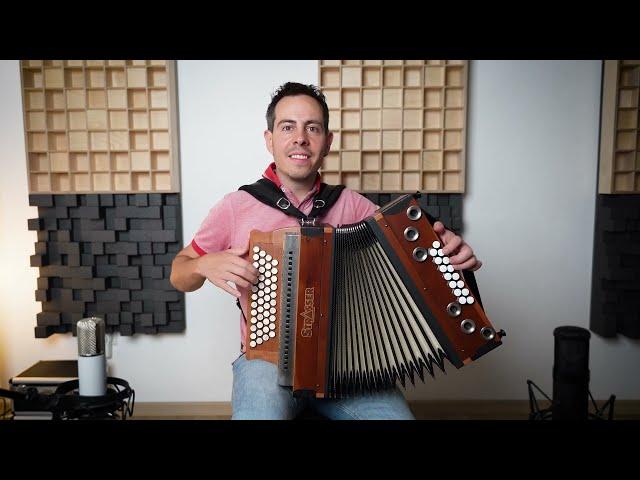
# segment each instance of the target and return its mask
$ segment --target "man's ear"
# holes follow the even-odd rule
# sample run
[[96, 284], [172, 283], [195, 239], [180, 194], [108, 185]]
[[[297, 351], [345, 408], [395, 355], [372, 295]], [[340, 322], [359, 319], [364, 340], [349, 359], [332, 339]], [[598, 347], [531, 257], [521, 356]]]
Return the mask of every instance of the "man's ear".
[[332, 143], [334, 137], [333, 132], [329, 132], [327, 136], [326, 142], [325, 145], [325, 149], [323, 152], [323, 157], [327, 156], [329, 154]]
[[273, 134], [268, 129], [264, 131], [264, 135], [265, 143], [267, 149], [273, 156], [273, 151], [272, 138]]

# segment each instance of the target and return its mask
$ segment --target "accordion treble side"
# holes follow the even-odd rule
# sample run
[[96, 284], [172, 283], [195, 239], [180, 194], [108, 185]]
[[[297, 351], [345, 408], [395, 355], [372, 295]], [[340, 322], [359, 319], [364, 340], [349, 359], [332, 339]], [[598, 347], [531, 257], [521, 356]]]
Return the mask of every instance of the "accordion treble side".
[[291, 227], [268, 232], [252, 231], [250, 237], [250, 255], [260, 275], [248, 298], [247, 359], [261, 359], [278, 365], [278, 384], [292, 388], [295, 393], [308, 393], [320, 398], [347, 396], [354, 393], [392, 388], [398, 380], [404, 384], [407, 376], [413, 384], [416, 374], [423, 382], [425, 371], [433, 376], [435, 366], [444, 371], [444, 358], [459, 368], [475, 360], [501, 344], [503, 332], [496, 332], [483, 310], [472, 272], [455, 271], [442, 251], [441, 242], [413, 195], [405, 195], [379, 209], [374, 215], [356, 224], [338, 227]]

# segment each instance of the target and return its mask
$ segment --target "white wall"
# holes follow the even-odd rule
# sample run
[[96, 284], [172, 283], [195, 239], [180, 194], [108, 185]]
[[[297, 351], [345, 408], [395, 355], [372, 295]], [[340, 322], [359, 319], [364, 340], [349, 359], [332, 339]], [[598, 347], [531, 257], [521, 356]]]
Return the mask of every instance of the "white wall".
[[[526, 398], [526, 379], [532, 379], [550, 394], [554, 326], [571, 324], [588, 327], [594, 204], [596, 176], [600, 62], [475, 62], [471, 62], [467, 194], [464, 204], [465, 235], [485, 264], [477, 276], [487, 312], [495, 325], [508, 331], [504, 346], [458, 372], [450, 366], [448, 373], [406, 392], [409, 398]], [[179, 61], [178, 69], [184, 241], [188, 242], [211, 206], [226, 193], [259, 176], [270, 159], [262, 139], [269, 94], [286, 80], [317, 83], [317, 62], [313, 61]], [[27, 231], [26, 219], [36, 217], [36, 207], [28, 207], [18, 68], [18, 61], [0, 61], [0, 153], [3, 174], [0, 178], [0, 259], [4, 268], [0, 280], [0, 385], [5, 386], [7, 378], [40, 359], [74, 358], [77, 344], [70, 335], [39, 339], [32, 338], [39, 305], [34, 298], [38, 270], [27, 266], [37, 234]], [[239, 348], [238, 311], [231, 297], [209, 285], [196, 292], [186, 294], [186, 333], [155, 336], [119, 337], [110, 362], [111, 374], [127, 379], [135, 389], [137, 401], [229, 401], [231, 389], [231, 363]], [[613, 393], [622, 398], [640, 398], [640, 384], [631, 367], [640, 364], [640, 344], [624, 339], [605, 341], [594, 335], [591, 341], [591, 390], [598, 399]], [[494, 181], [500, 171], [502, 181]]]

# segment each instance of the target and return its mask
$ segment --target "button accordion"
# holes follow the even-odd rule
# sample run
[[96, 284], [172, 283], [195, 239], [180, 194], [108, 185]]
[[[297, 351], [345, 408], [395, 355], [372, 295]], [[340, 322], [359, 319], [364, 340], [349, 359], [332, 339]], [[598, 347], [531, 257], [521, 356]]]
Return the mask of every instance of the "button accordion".
[[455, 271], [442, 251], [440, 240], [416, 200], [419, 194], [402, 196], [381, 208], [372, 216], [358, 223], [335, 228], [329, 225], [290, 227], [269, 232], [251, 231], [249, 246], [254, 265], [259, 271], [258, 281], [252, 287], [246, 311], [250, 312], [245, 342], [247, 360], [261, 359], [278, 365], [278, 384], [293, 388], [294, 394], [312, 394], [319, 398], [334, 398], [392, 388], [399, 380], [404, 386], [407, 376], [413, 384], [416, 374], [423, 382], [425, 371], [434, 377], [434, 365], [444, 372], [444, 358], [459, 369], [500, 345], [504, 332], [496, 332], [482, 308], [473, 274], [468, 271]]

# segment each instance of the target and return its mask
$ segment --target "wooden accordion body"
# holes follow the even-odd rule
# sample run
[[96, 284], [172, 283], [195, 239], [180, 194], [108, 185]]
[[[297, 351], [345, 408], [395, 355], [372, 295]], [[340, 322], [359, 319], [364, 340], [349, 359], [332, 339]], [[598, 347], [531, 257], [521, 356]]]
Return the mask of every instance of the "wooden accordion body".
[[462, 273], [453, 270], [447, 257], [442, 254], [440, 241], [413, 195], [404, 195], [380, 209], [372, 216], [356, 224], [335, 228], [327, 225], [284, 228], [270, 232], [251, 231], [249, 252], [261, 276], [249, 295], [247, 336], [245, 340], [247, 360], [262, 359], [278, 365], [278, 384], [293, 388], [294, 393], [332, 398], [389, 388], [408, 377], [413, 384], [415, 373], [424, 381], [424, 370], [433, 375], [434, 365], [444, 371], [444, 358], [448, 360], [458, 369], [500, 345], [504, 333], [495, 331], [476, 298], [475, 282], [467, 283]]

